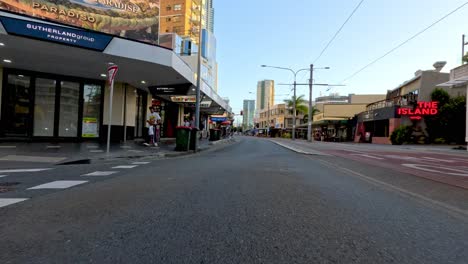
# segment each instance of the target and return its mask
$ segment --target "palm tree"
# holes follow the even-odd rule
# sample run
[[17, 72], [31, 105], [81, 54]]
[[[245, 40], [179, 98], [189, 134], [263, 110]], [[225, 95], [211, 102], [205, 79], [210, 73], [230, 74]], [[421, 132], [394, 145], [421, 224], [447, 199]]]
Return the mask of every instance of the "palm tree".
[[[296, 115], [303, 114], [307, 114], [308, 112], [307, 101], [304, 99], [304, 95], [300, 95], [300, 96], [296, 98]], [[287, 99], [283, 101], [285, 102], [287, 108], [289, 109], [293, 109], [294, 107], [294, 95], [291, 99]]]

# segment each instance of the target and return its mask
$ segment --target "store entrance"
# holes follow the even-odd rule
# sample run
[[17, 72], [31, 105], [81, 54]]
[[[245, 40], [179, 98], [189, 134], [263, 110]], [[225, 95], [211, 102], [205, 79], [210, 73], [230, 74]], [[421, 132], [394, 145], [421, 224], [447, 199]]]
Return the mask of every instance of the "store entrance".
[[33, 98], [31, 88], [31, 76], [8, 74], [6, 82], [6, 86], [3, 91], [2, 116], [2, 131], [0, 131], [4, 136], [13, 137], [26, 137], [30, 136], [31, 126], [32, 122], [30, 113], [32, 112], [31, 102]]

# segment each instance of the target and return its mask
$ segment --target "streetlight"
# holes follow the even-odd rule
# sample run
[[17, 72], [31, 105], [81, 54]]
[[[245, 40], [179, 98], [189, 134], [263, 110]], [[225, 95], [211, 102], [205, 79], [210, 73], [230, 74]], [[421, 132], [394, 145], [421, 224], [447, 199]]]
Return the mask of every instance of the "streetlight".
[[[292, 140], [295, 140], [296, 117], [296, 93], [297, 79], [297, 75], [299, 72], [306, 71], [310, 71], [311, 74], [309, 84], [309, 115], [308, 119], [309, 125], [310, 127], [312, 122], [311, 120], [312, 102], [312, 88], [313, 70], [318, 69], [331, 69], [328, 67], [320, 68], [316, 68], [315, 69], [313, 65], [310, 65], [310, 68], [298, 69], [300, 70], [295, 71], [292, 69], [284, 67], [271, 66], [267, 65], [261, 65], [261, 67], [266, 68], [273, 68], [277, 69], [291, 71], [289, 72], [293, 73], [294, 79], [293, 88], [294, 92], [293, 99], [293, 121], [292, 136]], [[308, 139], [310, 139], [310, 135], [308, 135]]]

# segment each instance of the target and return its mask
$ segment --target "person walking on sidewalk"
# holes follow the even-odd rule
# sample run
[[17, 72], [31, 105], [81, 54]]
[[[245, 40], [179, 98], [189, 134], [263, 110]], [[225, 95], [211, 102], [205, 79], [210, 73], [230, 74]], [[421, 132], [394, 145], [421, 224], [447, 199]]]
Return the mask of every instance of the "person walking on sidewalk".
[[149, 107], [150, 112], [148, 116], [147, 122], [148, 130], [148, 142], [143, 144], [146, 146], [158, 146], [156, 139], [156, 126], [161, 119], [160, 115], [155, 111], [154, 107]]

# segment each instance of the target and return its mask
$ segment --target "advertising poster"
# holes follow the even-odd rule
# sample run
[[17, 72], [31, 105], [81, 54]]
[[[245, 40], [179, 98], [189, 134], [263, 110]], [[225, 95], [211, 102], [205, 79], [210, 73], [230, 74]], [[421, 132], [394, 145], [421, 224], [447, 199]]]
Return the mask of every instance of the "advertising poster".
[[95, 138], [99, 137], [98, 130], [98, 125], [97, 118], [93, 118], [85, 117], [83, 119], [82, 133], [82, 137], [85, 138]]
[[110, 34], [125, 38], [157, 44], [159, 29], [160, 0], [0, 0], [0, 9], [21, 14], [32, 16], [38, 18], [62, 23], [78, 27]]

